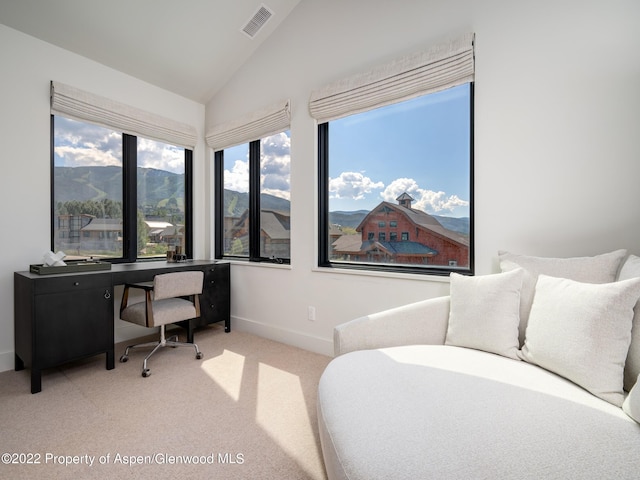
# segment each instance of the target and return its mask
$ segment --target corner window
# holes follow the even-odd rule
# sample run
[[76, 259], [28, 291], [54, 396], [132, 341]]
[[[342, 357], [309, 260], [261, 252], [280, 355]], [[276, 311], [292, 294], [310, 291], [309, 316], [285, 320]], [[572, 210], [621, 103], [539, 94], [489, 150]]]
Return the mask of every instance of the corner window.
[[216, 216], [216, 237], [215, 246], [216, 258], [231, 258], [259, 262], [290, 263], [290, 134], [288, 130], [278, 134], [215, 152]]
[[[473, 245], [473, 82], [319, 124], [319, 266], [398, 271], [447, 275], [451, 272], [472, 273]], [[400, 242], [396, 232], [390, 232], [389, 228], [401, 229]]]
[[166, 258], [166, 250], [180, 246], [187, 255], [191, 257], [191, 150], [123, 133], [92, 124], [73, 120], [59, 115], [52, 115], [52, 249], [64, 251], [71, 260], [92, 257], [112, 261], [135, 261], [141, 259]]

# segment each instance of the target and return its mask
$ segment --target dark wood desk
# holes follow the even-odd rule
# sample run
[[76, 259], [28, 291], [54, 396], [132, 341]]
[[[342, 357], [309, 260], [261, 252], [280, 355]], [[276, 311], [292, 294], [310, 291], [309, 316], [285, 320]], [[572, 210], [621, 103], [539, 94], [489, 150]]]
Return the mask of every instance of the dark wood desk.
[[130, 264], [114, 264], [110, 270], [63, 274], [41, 275], [25, 272], [14, 272], [14, 302], [15, 370], [31, 368], [31, 393], [41, 392], [41, 371], [81, 358], [106, 353], [106, 369], [114, 369], [114, 285], [151, 281], [156, 274], [188, 270], [201, 270], [205, 273], [203, 293], [200, 297], [201, 318], [178, 323], [186, 329], [188, 341], [193, 342], [194, 328], [221, 321], [225, 321], [225, 331], [230, 332], [230, 267], [228, 263], [211, 261], [192, 260], [178, 263], [168, 263], [164, 261], [142, 262]]

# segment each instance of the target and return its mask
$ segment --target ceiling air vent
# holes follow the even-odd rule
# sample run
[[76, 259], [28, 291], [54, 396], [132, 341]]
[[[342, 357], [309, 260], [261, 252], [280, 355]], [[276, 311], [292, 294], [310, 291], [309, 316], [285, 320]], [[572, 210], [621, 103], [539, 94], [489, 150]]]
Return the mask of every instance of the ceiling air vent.
[[271, 17], [272, 17], [273, 13], [269, 8], [262, 4], [252, 17], [248, 21], [242, 28], [242, 32], [246, 34], [250, 38], [254, 38], [255, 36]]

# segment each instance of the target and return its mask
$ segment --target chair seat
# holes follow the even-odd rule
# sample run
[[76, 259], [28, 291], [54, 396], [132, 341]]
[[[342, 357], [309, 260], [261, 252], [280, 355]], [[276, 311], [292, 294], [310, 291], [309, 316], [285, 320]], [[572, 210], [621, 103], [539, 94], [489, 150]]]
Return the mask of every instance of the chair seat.
[[193, 303], [187, 300], [179, 298], [167, 298], [161, 300], [153, 301], [153, 324], [147, 324], [145, 309], [145, 302], [141, 302], [130, 305], [123, 310], [121, 314], [121, 319], [126, 321], [144, 326], [151, 327], [174, 323], [184, 320], [188, 320], [197, 317], [196, 309]]

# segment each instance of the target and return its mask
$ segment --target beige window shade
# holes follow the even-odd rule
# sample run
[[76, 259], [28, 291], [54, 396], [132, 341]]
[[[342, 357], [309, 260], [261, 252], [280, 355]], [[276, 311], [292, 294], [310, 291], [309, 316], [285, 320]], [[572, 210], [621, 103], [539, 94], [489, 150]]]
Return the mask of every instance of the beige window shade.
[[287, 100], [276, 103], [233, 121], [212, 127], [206, 134], [206, 140], [208, 145], [216, 151], [276, 134], [286, 130], [290, 128], [290, 101]]
[[139, 136], [190, 149], [195, 147], [197, 139], [197, 133], [195, 127], [126, 105], [52, 80], [51, 85], [51, 113], [82, 121], [93, 123], [101, 126], [132, 135]]
[[369, 110], [473, 81], [474, 77], [474, 34], [469, 33], [453, 41], [436, 45], [429, 49], [405, 56], [367, 72], [361, 73], [330, 84], [312, 93], [309, 102], [310, 115], [321, 123]]

